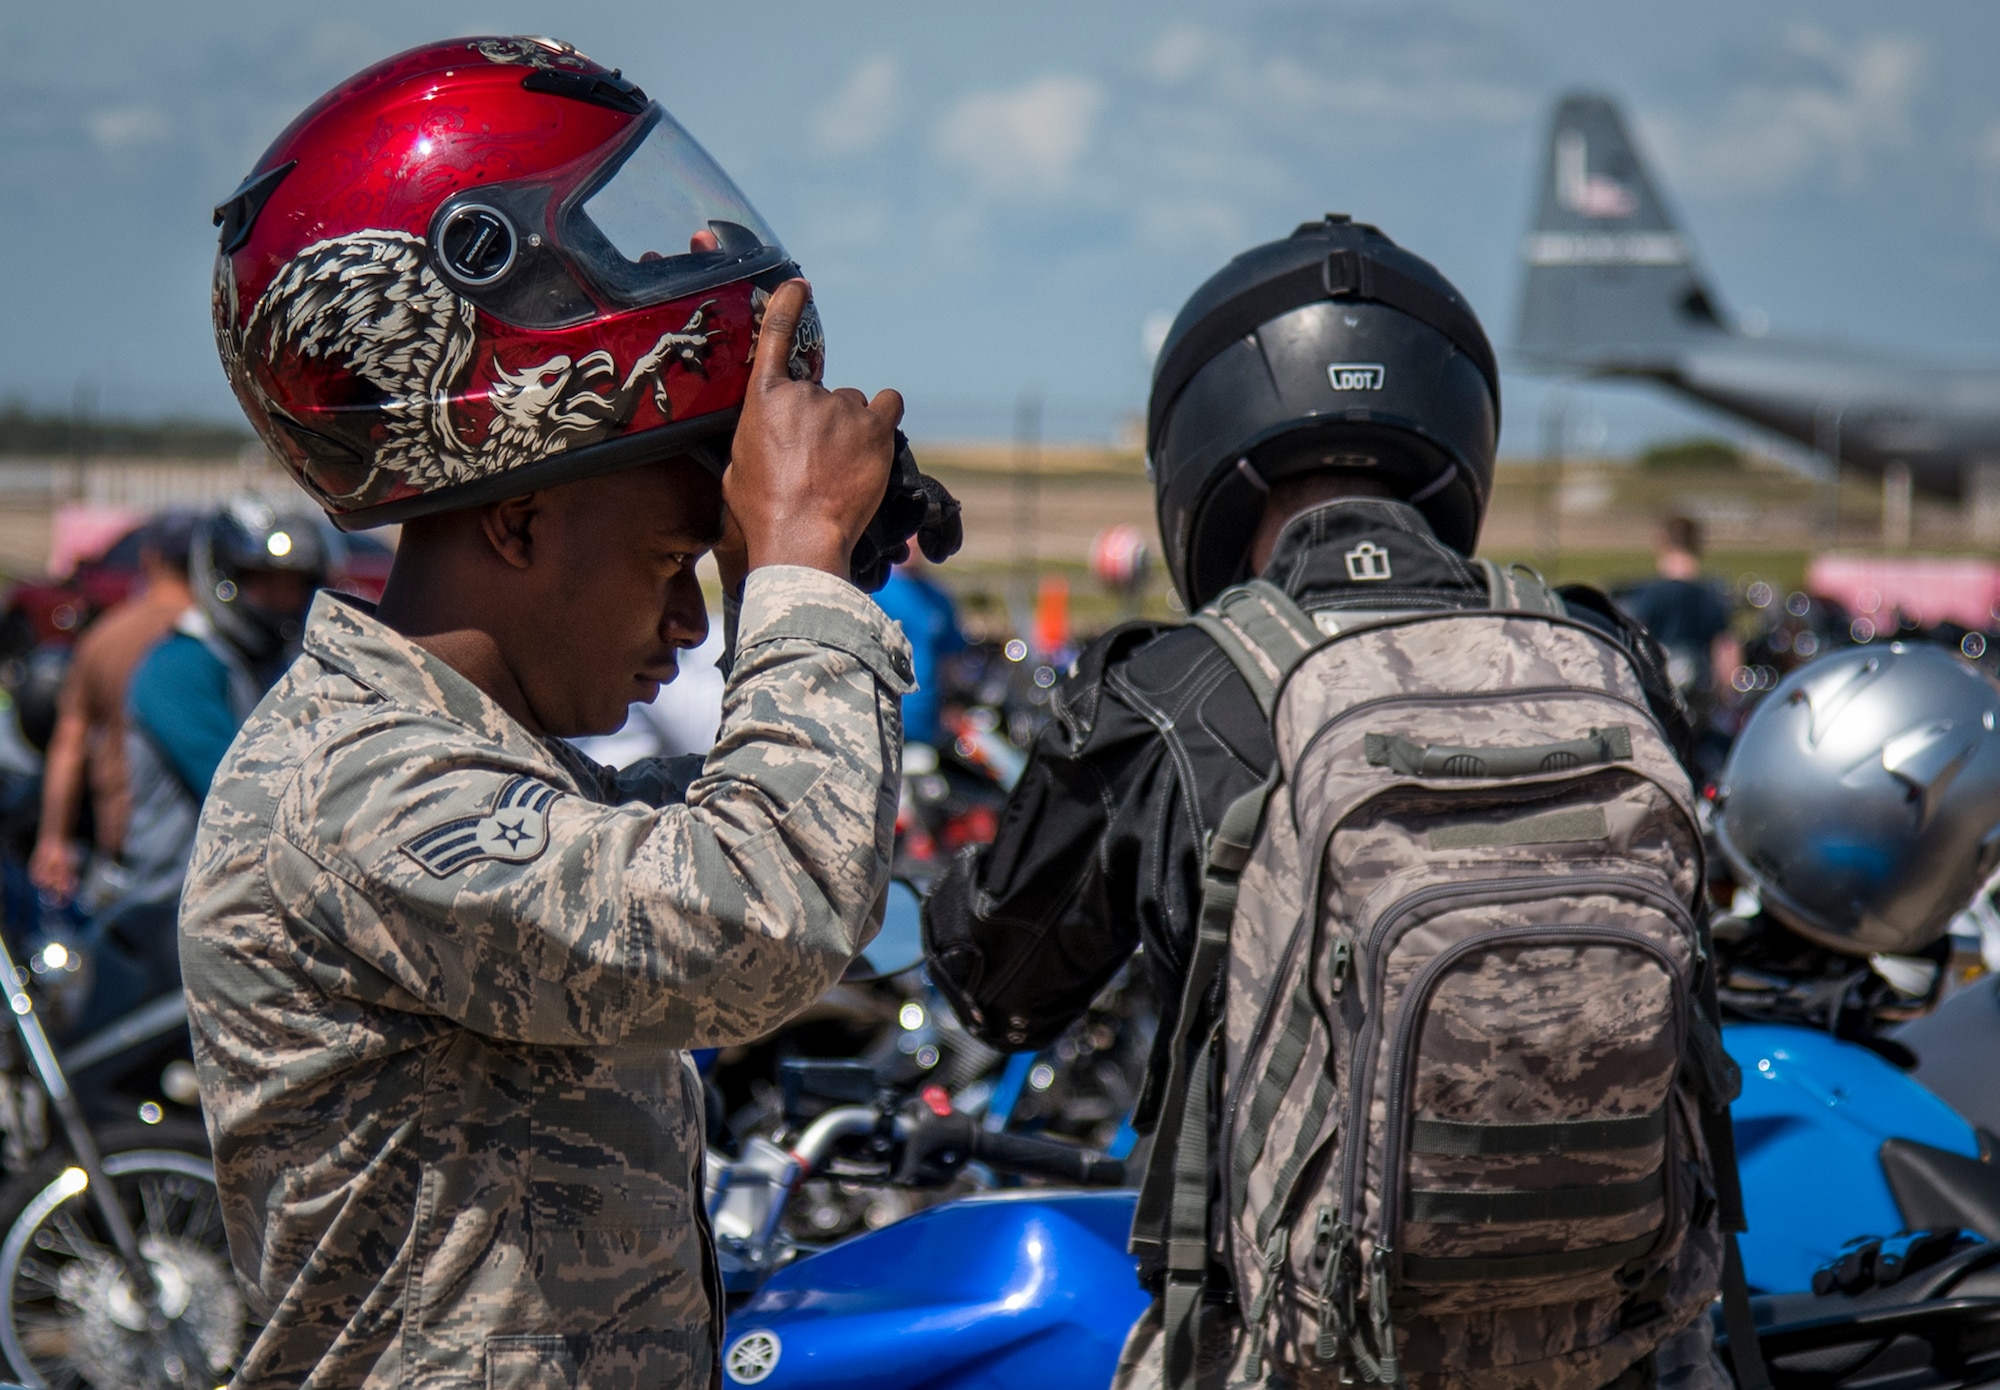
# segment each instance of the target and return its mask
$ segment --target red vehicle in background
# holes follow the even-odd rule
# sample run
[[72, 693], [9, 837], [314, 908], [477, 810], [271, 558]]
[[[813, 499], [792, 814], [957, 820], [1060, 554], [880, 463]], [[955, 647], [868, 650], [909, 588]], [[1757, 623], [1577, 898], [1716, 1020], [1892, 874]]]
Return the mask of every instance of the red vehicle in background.
[[[141, 527], [132, 527], [95, 558], [80, 561], [67, 577], [26, 580], [13, 587], [0, 610], [0, 663], [17, 663], [41, 647], [67, 648], [98, 614], [129, 595], [138, 581]], [[329, 550], [336, 558], [336, 568], [329, 587], [373, 601], [383, 593], [394, 550], [376, 535], [367, 533], [341, 534], [328, 523]]]

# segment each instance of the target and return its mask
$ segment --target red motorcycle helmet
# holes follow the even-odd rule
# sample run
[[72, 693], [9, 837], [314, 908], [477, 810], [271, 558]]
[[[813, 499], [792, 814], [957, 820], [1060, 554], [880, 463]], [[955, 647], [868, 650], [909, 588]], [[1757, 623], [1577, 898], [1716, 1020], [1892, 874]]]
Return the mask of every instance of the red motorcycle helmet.
[[[798, 272], [775, 236], [718, 166], [668, 113], [629, 80], [552, 39], [474, 37], [415, 48], [370, 68], [316, 102], [283, 132], [215, 216], [221, 232], [213, 291], [218, 348], [234, 391], [261, 438], [342, 529], [357, 529], [478, 503], [674, 455], [694, 455], [719, 473], [745, 396], [750, 361], [769, 291]], [[817, 375], [823, 355], [817, 317], [810, 314], [794, 340], [793, 374]]]

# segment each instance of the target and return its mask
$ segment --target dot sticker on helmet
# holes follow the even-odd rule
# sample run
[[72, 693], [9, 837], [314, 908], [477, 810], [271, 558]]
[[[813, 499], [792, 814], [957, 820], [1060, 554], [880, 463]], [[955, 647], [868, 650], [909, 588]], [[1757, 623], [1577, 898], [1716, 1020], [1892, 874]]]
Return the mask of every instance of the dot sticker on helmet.
[[1331, 388], [1336, 391], [1377, 391], [1383, 388], [1385, 376], [1384, 365], [1371, 363], [1332, 363], [1327, 368]]

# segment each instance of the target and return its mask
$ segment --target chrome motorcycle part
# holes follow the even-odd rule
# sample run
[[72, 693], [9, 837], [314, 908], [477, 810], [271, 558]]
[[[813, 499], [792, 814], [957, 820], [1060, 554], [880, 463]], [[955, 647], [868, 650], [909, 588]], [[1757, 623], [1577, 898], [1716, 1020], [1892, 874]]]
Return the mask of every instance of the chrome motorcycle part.
[[[225, 1383], [251, 1339], [252, 1320], [232, 1270], [204, 1134], [193, 1124], [133, 1125], [107, 1131], [99, 1179], [91, 1179], [62, 1152], [54, 1151], [0, 1194], [0, 1347], [12, 1372], [27, 1386], [57, 1390], [170, 1390]], [[147, 1271], [146, 1287], [138, 1286], [105, 1230], [101, 1212], [109, 1204], [124, 1216]]]

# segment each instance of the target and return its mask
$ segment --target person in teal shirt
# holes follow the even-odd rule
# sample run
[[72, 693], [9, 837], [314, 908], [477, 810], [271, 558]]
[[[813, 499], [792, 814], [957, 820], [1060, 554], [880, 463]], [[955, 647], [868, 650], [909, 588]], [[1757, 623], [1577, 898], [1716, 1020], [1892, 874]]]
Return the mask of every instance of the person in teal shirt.
[[948, 591], [929, 577], [925, 563], [915, 558], [896, 567], [875, 600], [885, 613], [900, 625], [911, 649], [916, 688], [901, 699], [905, 741], [937, 745], [941, 738], [942, 693], [939, 672], [944, 661], [968, 645], [959, 624], [955, 602]]
[[325, 579], [330, 550], [317, 517], [278, 511], [259, 499], [237, 499], [198, 528], [190, 552], [190, 585], [197, 603], [136, 667], [127, 692], [127, 757], [133, 804], [122, 856], [128, 884], [110, 916], [176, 904], [203, 798], [239, 726], [295, 654], [298, 632], [313, 594]]

